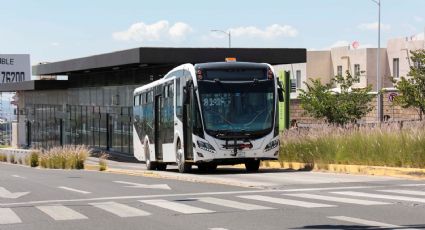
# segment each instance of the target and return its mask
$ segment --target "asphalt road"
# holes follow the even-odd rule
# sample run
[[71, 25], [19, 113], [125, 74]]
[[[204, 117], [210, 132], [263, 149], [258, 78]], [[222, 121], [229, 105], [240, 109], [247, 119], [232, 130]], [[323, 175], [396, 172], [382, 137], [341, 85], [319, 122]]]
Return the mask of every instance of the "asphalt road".
[[[231, 169], [221, 168], [214, 174], [200, 174], [180, 175], [175, 179], [169, 179], [87, 171], [54, 170], [34, 169], [22, 166], [0, 163], [0, 230], [21, 229], [41, 230], [58, 229], [154, 229], [217, 230], [318, 229], [425, 229], [425, 181], [420, 181], [368, 176], [307, 172], [297, 172], [286, 170], [263, 170], [256, 174], [246, 174], [243, 169]], [[165, 177], [177, 174], [172, 170], [161, 174]], [[124, 164], [124, 167], [137, 167], [139, 164]]]

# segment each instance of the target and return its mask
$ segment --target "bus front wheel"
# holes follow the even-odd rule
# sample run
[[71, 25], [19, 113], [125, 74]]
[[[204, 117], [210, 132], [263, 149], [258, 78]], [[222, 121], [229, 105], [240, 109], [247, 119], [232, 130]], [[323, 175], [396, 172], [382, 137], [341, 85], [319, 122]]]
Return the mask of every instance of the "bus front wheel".
[[154, 161], [153, 163], [150, 159], [149, 149], [147, 146], [145, 149], [145, 162], [147, 170], [156, 170], [156, 165]]
[[252, 161], [245, 162], [245, 167], [248, 172], [257, 172], [259, 169], [260, 164], [260, 160], [250, 160]]
[[184, 157], [184, 153], [180, 140], [178, 140], [177, 144], [176, 161], [178, 168], [179, 172], [182, 173], [187, 173], [191, 171], [192, 165], [186, 162], [185, 161]]

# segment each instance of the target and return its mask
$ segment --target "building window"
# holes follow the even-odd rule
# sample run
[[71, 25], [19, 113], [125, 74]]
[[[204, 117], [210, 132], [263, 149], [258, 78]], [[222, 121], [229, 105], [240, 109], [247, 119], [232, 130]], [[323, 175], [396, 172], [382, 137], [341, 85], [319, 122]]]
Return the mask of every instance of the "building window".
[[337, 76], [342, 76], [342, 65], [338, 65], [340, 66], [337, 66]]
[[299, 89], [301, 88], [301, 70], [297, 70], [296, 73], [296, 88]]
[[395, 78], [399, 78], [399, 58], [394, 58], [393, 61], [393, 77]]
[[355, 64], [354, 67], [354, 76], [359, 77], [360, 75], [360, 65], [359, 64]]

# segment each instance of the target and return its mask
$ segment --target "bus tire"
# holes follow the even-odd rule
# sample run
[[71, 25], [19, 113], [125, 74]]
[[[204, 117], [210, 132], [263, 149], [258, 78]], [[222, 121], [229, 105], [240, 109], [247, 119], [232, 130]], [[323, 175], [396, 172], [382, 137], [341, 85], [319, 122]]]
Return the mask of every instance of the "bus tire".
[[179, 172], [182, 173], [187, 173], [191, 171], [192, 165], [186, 162], [185, 162], [183, 149], [181, 143], [179, 139], [177, 142], [176, 161], [178, 168]]
[[147, 170], [156, 170], [156, 163], [151, 161], [150, 159], [149, 152], [149, 147], [146, 147], [145, 150], [145, 162]]
[[247, 172], [257, 172], [259, 169], [260, 164], [260, 160], [251, 160], [247, 162], [245, 162], [245, 167]]

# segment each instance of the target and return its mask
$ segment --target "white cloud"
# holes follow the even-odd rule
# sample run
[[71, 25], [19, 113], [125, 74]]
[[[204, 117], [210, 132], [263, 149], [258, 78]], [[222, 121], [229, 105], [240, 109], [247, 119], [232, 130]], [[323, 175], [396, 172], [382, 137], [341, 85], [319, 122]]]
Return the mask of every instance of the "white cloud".
[[424, 20], [424, 18], [419, 16], [414, 16], [415, 21], [418, 22], [423, 22]]
[[116, 32], [112, 35], [115, 40], [124, 41], [132, 41], [143, 42], [147, 41], [172, 40], [183, 40], [187, 34], [191, 32], [192, 28], [187, 24], [182, 22], [178, 22], [170, 26], [169, 22], [165, 20], [161, 20], [151, 24], [146, 24], [143, 22], [139, 22], [131, 25], [127, 30]]
[[[289, 25], [283, 25], [273, 24], [263, 29], [252, 26], [242, 27], [231, 28], [229, 29], [231, 32], [232, 36], [237, 37], [254, 37], [264, 39], [273, 39], [281, 37], [295, 37], [298, 35], [298, 31], [293, 27]], [[223, 34], [219, 35], [217, 36], [223, 37]]]
[[51, 45], [52, 46], [56, 47], [60, 46], [60, 43], [56, 42], [52, 42]]
[[[361, 29], [362, 30], [378, 30], [378, 22], [374, 22], [370, 23], [363, 23], [357, 26], [357, 28]], [[386, 31], [391, 29], [391, 25], [387, 24], [382, 24], [381, 22], [381, 30], [382, 30]]]

